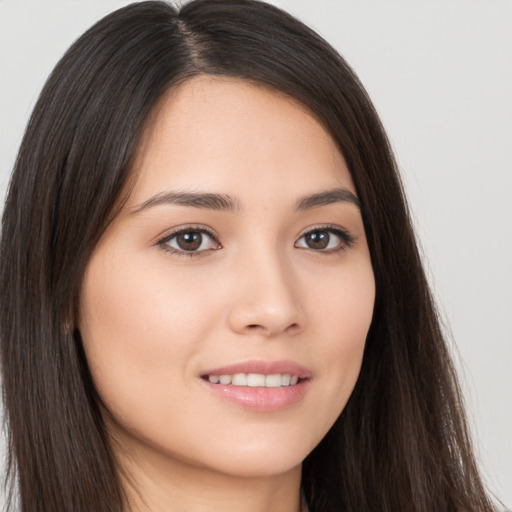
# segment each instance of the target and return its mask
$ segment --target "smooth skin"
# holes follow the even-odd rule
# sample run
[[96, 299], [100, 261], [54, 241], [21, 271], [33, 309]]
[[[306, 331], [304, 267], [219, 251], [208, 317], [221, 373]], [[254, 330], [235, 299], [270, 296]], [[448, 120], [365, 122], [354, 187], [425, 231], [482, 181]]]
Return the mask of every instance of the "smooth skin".
[[[102, 237], [87, 266], [82, 292], [79, 326], [90, 371], [102, 403], [104, 418], [122, 471], [132, 511], [173, 512], [298, 512], [302, 461], [320, 441], [342, 411], [356, 383], [373, 310], [375, 291], [374, 278], [360, 210], [352, 199], [357, 194], [343, 158], [329, 134], [308, 110], [280, 93], [238, 79], [198, 76], [169, 91], [157, 106], [134, 167], [135, 184], [124, 207]], [[251, 360], [292, 360], [312, 372], [304, 397], [297, 403], [273, 412], [257, 411], [234, 404], [211, 392], [202, 377], [210, 369]], [[176, 193], [219, 194], [230, 199], [233, 209], [217, 204], [175, 203]], [[324, 204], [297, 205], [303, 197], [335, 190]]]

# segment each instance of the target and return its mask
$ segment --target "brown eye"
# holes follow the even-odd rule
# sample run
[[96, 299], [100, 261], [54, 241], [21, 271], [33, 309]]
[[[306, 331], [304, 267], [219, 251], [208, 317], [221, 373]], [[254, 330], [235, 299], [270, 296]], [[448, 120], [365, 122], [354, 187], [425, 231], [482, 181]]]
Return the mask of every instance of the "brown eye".
[[203, 236], [202, 233], [196, 232], [180, 232], [176, 237], [176, 243], [179, 248], [186, 251], [194, 251], [200, 248], [203, 240]]
[[158, 242], [158, 244], [171, 253], [186, 254], [192, 255], [195, 253], [200, 253], [208, 250], [221, 248], [214, 234], [203, 228], [186, 228], [175, 232]]
[[318, 228], [308, 231], [299, 238], [294, 247], [309, 249], [315, 251], [328, 253], [340, 251], [351, 246], [355, 239], [347, 232], [339, 228], [330, 227], [328, 228]]
[[325, 231], [315, 231], [310, 233], [309, 233], [304, 236], [305, 242], [308, 247], [312, 249], [319, 250], [325, 249], [328, 247], [330, 239], [331, 238], [329, 233]]

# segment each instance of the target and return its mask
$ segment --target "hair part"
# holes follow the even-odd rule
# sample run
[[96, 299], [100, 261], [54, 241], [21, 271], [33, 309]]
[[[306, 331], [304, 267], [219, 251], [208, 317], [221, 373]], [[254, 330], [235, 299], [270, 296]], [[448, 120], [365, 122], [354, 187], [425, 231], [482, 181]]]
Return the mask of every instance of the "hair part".
[[3, 299], [0, 316], [1, 356], [5, 402], [9, 429], [9, 475], [13, 497], [17, 486], [22, 512], [57, 510], [120, 512], [126, 505], [118, 467], [101, 416], [99, 398], [95, 391], [75, 323], [79, 311], [81, 286], [86, 264], [100, 237], [122, 204], [133, 173], [134, 159], [157, 102], [170, 89], [201, 73], [240, 78], [284, 93], [310, 110], [332, 135], [347, 163], [359, 198], [376, 282], [376, 303], [360, 376], [350, 400], [336, 423], [303, 464], [303, 488], [312, 512], [395, 510], [492, 511], [473, 457], [462, 405], [461, 395], [420, 259], [392, 151], [376, 113], [362, 85], [345, 61], [317, 34], [280, 9], [256, 0], [195, 0], [178, 9], [163, 1], [147, 1], [121, 8], [98, 22], [72, 45], [48, 79], [29, 122], [14, 169], [3, 217], [0, 251], [0, 288]]

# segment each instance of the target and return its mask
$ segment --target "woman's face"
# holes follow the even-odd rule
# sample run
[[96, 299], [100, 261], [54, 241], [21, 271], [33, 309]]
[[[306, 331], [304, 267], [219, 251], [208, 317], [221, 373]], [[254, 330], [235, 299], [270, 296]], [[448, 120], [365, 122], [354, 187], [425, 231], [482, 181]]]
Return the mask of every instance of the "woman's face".
[[280, 94], [236, 79], [197, 77], [170, 92], [158, 107], [157, 115], [138, 154], [138, 179], [125, 207], [103, 235], [88, 264], [83, 285], [79, 325], [92, 378], [102, 402], [109, 431], [123, 451], [139, 461], [158, 460], [184, 468], [198, 468], [224, 474], [271, 476], [296, 468], [323, 437], [344, 408], [358, 377], [374, 302], [374, 279], [363, 225], [354, 187], [342, 155], [324, 128], [304, 108]]

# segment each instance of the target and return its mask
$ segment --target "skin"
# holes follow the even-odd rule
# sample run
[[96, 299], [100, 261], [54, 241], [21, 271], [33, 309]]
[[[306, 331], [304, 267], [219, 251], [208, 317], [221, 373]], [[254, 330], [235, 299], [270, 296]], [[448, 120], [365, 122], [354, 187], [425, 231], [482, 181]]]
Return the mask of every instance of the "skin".
[[[294, 206], [300, 197], [339, 187], [356, 193], [344, 159], [326, 130], [306, 109], [284, 95], [237, 79], [200, 76], [169, 92], [159, 104], [136, 161], [137, 180], [125, 206], [104, 234], [89, 261], [84, 278], [79, 325], [91, 374], [103, 405], [105, 420], [123, 475], [132, 511], [298, 511], [301, 463], [324, 436], [343, 409], [357, 381], [376, 291], [360, 210], [354, 202], [340, 201], [297, 212]], [[306, 393], [299, 402], [276, 412], [254, 411], [229, 402], [211, 392], [200, 377], [206, 370], [249, 360], [285, 360], [293, 360], [311, 370]], [[223, 211], [169, 203], [148, 205], [147, 200], [170, 191], [220, 193], [236, 198], [238, 211]], [[193, 257], [180, 255], [176, 237], [166, 244], [158, 243], [177, 228], [190, 226], [212, 230], [218, 241], [203, 235], [203, 244]], [[326, 224], [350, 233], [351, 244], [329, 231], [329, 249], [310, 248], [303, 234], [317, 228], [326, 236]]]

